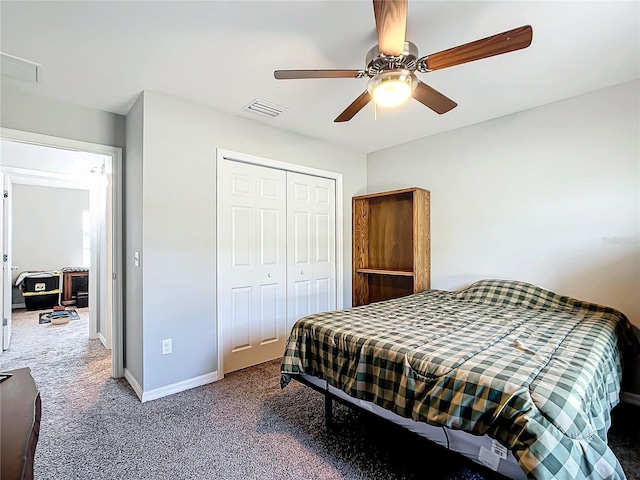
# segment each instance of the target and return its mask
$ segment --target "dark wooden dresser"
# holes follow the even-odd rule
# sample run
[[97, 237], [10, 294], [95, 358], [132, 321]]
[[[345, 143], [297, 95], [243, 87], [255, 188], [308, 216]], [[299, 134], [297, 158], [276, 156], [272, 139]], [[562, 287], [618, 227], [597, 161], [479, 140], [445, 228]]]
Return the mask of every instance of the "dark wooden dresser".
[[40, 395], [29, 368], [23, 368], [3, 373], [12, 373], [10, 377], [0, 383], [0, 479], [5, 480], [33, 479], [34, 456], [39, 433], [41, 414], [41, 402]]

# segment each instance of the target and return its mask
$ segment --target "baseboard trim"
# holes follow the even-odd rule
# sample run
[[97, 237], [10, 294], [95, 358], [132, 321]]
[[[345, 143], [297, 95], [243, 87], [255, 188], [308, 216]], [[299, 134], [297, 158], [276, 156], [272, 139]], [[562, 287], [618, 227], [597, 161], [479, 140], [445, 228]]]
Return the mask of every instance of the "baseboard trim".
[[178, 382], [154, 389], [143, 391], [141, 401], [144, 402], [161, 398], [176, 393], [207, 384], [218, 380], [218, 372], [216, 371], [210, 373]]
[[139, 399], [142, 401], [143, 395], [143, 390], [142, 388], [132, 374], [125, 368], [124, 371], [124, 376], [125, 378], [129, 383]]
[[621, 397], [621, 401], [630, 404], [638, 406], [640, 406], [640, 394], [637, 394], [629, 392], [621, 392], [620, 399]]
[[101, 334], [103, 333], [98, 332], [97, 337], [106, 349], [107, 347], [108, 349], [106, 338]]
[[217, 371], [161, 387], [145, 391], [143, 389], [131, 373], [125, 367], [124, 372], [124, 376], [142, 403], [164, 397], [176, 393], [217, 381], [219, 379]]

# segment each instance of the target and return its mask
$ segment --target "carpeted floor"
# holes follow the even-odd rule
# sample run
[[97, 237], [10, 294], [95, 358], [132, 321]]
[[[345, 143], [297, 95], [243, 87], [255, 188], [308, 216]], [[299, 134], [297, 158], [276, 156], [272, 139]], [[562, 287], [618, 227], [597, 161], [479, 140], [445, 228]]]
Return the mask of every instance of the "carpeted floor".
[[[110, 355], [97, 340], [88, 341], [87, 309], [79, 309], [80, 319], [61, 326], [38, 325], [37, 312], [14, 314], [12, 346], [0, 358], [2, 371], [29, 365], [42, 395], [42, 419], [40, 440], [36, 452], [35, 473], [37, 479], [292, 479], [493, 479], [497, 477], [459, 457], [387, 424], [339, 405], [334, 407], [335, 431], [327, 431], [324, 424], [322, 395], [294, 382], [282, 391], [279, 386], [278, 362], [271, 362], [230, 374], [219, 382], [142, 404], [124, 379], [110, 379]], [[610, 440], [630, 480], [640, 478], [640, 461], [634, 450], [632, 435], [622, 432]]]

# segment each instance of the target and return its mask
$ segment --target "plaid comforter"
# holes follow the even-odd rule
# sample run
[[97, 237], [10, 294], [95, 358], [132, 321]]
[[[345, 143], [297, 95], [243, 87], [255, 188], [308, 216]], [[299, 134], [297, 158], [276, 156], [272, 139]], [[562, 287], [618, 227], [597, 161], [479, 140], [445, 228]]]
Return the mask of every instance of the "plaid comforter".
[[624, 354], [638, 353], [640, 348], [625, 316], [616, 310], [558, 295], [526, 283], [485, 279], [460, 292], [428, 291], [402, 298], [341, 311], [313, 315], [299, 320], [292, 330], [281, 365], [283, 388], [293, 374], [305, 373], [323, 379], [355, 398], [371, 402], [405, 417], [478, 435], [487, 434], [510, 449], [528, 477], [537, 479], [626, 478], [619, 463], [607, 445], [606, 436], [610, 423], [610, 411], [618, 402]]

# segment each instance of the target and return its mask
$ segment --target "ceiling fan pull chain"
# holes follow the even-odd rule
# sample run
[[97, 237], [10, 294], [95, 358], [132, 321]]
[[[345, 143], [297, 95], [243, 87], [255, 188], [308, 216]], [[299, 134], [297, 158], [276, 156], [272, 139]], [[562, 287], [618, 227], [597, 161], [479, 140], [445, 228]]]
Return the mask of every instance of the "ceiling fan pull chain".
[[376, 122], [378, 118], [377, 111], [377, 105], [374, 101], [374, 120], [376, 120]]

